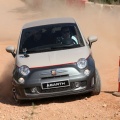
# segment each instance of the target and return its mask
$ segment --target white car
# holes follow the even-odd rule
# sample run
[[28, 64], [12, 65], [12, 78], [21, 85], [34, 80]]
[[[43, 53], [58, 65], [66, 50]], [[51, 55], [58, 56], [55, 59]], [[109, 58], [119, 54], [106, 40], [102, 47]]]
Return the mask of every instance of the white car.
[[60, 96], [76, 94], [87, 93], [92, 93], [92, 95], [98, 95], [101, 90], [101, 84], [100, 77], [96, 68], [94, 60], [91, 53], [91, 46], [93, 42], [97, 41], [97, 36], [90, 36], [87, 41], [83, 36], [80, 29], [73, 18], [55, 18], [51, 19], [46, 19], [28, 23], [23, 26], [21, 34], [18, 43], [17, 51], [13, 46], [9, 46], [5, 49], [9, 52], [15, 57], [15, 67], [13, 73], [13, 78], [12, 82], [13, 86], [13, 94], [16, 101], [25, 100], [37, 99], [53, 97]]

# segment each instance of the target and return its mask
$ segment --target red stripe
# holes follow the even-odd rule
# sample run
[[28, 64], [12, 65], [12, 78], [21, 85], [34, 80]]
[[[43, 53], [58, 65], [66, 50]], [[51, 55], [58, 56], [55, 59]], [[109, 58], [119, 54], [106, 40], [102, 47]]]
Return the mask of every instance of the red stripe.
[[86, 59], [87, 60], [91, 55], [92, 57], [92, 53], [90, 53]]
[[31, 67], [34, 68], [45, 68], [49, 67], [60, 66], [72, 64], [75, 64], [77, 62], [72, 62], [74, 63], [70, 63], [60, 64], [48, 66], [44, 66], [36, 67]]
[[[31, 67], [34, 68], [44, 68], [57, 66], [67, 65], [71, 64], [75, 64], [77, 62], [71, 62], [73, 63], [68, 63], [55, 65], [47, 66], [35, 67]], [[86, 59], [88, 59], [90, 57], [91, 53], [90, 54]]]
[[[31, 67], [31, 69], [36, 68], [45, 68], [49, 67], [60, 66], [72, 64], [75, 64], [77, 62], [74, 62], [70, 63], [60, 64], [48, 66], [43, 66], [35, 67]], [[90, 53], [86, 59], [88, 59], [91, 55], [91, 53]], [[15, 65], [18, 67], [20, 66]]]

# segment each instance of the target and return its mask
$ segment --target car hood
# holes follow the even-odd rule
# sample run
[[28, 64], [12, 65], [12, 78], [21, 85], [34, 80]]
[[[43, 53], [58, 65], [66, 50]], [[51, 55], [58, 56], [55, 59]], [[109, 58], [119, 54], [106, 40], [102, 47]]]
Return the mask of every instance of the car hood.
[[66, 64], [77, 62], [80, 58], [86, 58], [90, 55], [90, 51], [89, 47], [85, 46], [83, 47], [70, 49], [55, 51], [45, 52], [39, 53], [29, 54], [29, 57], [24, 57], [24, 55], [16, 55], [16, 65], [19, 67], [23, 65], [27, 65], [30, 68], [40, 67], [51, 66], [57, 65]]

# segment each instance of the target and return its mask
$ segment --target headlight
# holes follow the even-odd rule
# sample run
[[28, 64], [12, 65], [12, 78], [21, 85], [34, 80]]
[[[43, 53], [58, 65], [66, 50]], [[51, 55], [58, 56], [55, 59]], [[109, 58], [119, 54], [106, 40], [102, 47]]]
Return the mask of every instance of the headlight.
[[30, 72], [30, 70], [28, 66], [23, 65], [23, 67], [22, 65], [19, 69], [20, 74], [24, 75], [22, 76], [27, 76]]
[[82, 58], [78, 60], [77, 65], [80, 69], [84, 69], [87, 65], [87, 60], [84, 58]]

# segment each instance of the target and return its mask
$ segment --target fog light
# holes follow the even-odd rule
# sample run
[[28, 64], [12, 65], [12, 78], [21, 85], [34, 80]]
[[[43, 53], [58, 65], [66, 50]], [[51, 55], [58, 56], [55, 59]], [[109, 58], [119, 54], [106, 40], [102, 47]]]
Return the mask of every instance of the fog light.
[[19, 78], [18, 81], [19, 83], [23, 84], [25, 82], [24, 78]]
[[35, 93], [39, 93], [37, 89], [37, 87], [33, 87], [35, 88], [31, 88], [31, 92], [35, 94]]
[[91, 82], [91, 86], [94, 86], [95, 82], [94, 77], [93, 77]]
[[75, 86], [76, 88], [80, 87], [80, 83], [79, 82], [75, 82]]
[[88, 76], [90, 75], [90, 70], [86, 69], [84, 72], [85, 75]]

